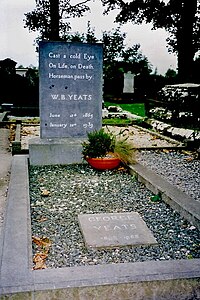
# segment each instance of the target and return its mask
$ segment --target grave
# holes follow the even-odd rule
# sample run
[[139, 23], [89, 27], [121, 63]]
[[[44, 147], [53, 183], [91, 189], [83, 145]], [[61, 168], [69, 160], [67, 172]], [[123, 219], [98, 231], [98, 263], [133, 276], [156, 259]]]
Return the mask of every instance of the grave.
[[137, 246], [142, 245], [157, 244], [157, 242], [153, 235], [141, 217], [137, 212], [127, 212], [123, 213], [113, 213], [91, 214], [83, 214], [78, 216], [79, 223], [83, 234], [86, 245], [89, 248], [100, 248], [128, 246]]
[[126, 73], [124, 73], [124, 82], [123, 93], [130, 94], [134, 93], [134, 73], [133, 75], [130, 71]]
[[81, 144], [88, 132], [100, 129], [102, 124], [102, 62], [103, 58], [102, 44], [67, 43], [65, 42], [40, 42], [39, 47], [39, 70], [40, 76], [39, 80], [40, 118], [40, 138], [30, 139], [29, 146], [29, 150], [30, 164], [35, 165], [61, 164], [78, 163], [82, 162], [81, 151]]
[[[140, 300], [147, 299], [163, 299], [168, 300], [177, 299], [181, 300], [190, 299], [196, 299], [199, 294], [200, 259], [191, 259], [152, 261], [144, 261], [140, 262], [82, 266], [78, 267], [51, 268], [37, 271], [31, 269], [32, 252], [31, 243], [31, 221], [29, 195], [29, 191], [28, 160], [26, 155], [14, 155], [12, 162], [11, 175], [8, 193], [8, 201], [4, 232], [2, 236], [2, 247], [0, 247], [1, 262], [0, 273], [0, 291], [1, 299], [5, 299], [9, 298], [30, 300], [34, 298], [41, 299], [77, 299], [81, 297], [87, 299], [136, 299]], [[177, 207], [185, 216], [188, 208], [193, 215], [197, 217], [198, 213], [196, 200], [187, 198], [185, 193], [185, 199], [181, 207], [181, 201]], [[147, 182], [159, 187], [161, 183], [157, 178], [152, 184], [150, 173], [145, 167], [144, 172]], [[165, 197], [176, 194], [173, 190], [171, 194], [171, 185], [165, 187], [164, 192]], [[183, 193], [181, 193], [179, 198], [183, 198]], [[175, 200], [172, 196], [171, 203]]]

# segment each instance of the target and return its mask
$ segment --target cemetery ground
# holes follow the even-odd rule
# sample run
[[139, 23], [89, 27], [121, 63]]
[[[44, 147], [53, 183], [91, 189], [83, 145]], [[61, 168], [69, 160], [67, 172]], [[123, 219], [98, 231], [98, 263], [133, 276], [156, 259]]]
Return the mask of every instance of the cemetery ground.
[[[27, 137], [32, 135], [38, 136], [37, 125], [30, 127], [25, 126], [21, 129], [27, 132], [22, 138], [21, 153], [8, 158], [8, 166], [12, 162], [9, 188], [7, 199], [7, 212], [2, 233], [3, 237], [0, 251], [1, 257], [1, 284], [0, 289], [1, 299], [137, 299], [199, 299], [200, 258], [199, 247], [200, 243], [199, 226], [199, 160], [197, 160], [196, 152], [188, 151], [182, 147], [180, 142], [162, 138], [155, 134], [151, 135], [147, 130], [144, 135], [136, 125], [133, 137], [137, 135], [140, 146], [146, 141], [146, 147], [151, 146], [152, 150], [140, 149], [136, 165], [131, 167], [129, 171], [123, 168], [117, 170], [102, 172], [95, 171], [86, 164], [62, 166], [51, 166], [37, 167], [28, 165]], [[139, 213], [156, 239], [157, 244], [128, 245], [101, 248], [87, 248], [78, 220], [78, 214], [98, 214], [129, 213], [133, 211]], [[131, 237], [125, 235], [126, 242]], [[129, 133], [133, 132], [133, 128], [129, 128]]]

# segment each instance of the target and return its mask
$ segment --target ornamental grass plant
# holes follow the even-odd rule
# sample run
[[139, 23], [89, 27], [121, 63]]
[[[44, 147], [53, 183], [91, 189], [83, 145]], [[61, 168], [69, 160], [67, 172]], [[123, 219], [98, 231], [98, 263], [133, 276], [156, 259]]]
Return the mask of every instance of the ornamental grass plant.
[[136, 150], [134, 146], [128, 141], [128, 137], [124, 137], [123, 135], [123, 131], [121, 131], [116, 135], [113, 133], [108, 131], [108, 132], [102, 128], [100, 130], [96, 130], [88, 133], [87, 135], [88, 139], [82, 143], [82, 154], [84, 159], [91, 158], [115, 157], [120, 159], [122, 163], [126, 165], [131, 164], [135, 162], [135, 155], [134, 155]]

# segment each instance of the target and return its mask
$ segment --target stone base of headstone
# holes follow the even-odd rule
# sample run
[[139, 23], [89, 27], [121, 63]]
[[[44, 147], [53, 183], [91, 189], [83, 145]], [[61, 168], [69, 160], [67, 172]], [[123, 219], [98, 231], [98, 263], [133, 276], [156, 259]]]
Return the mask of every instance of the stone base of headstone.
[[81, 155], [82, 147], [81, 143], [82, 143], [84, 139], [78, 138], [48, 139], [33, 138], [35, 139], [30, 139], [29, 144], [29, 157], [30, 165], [52, 165], [61, 164], [61, 165], [77, 163], [83, 163], [82, 153]]

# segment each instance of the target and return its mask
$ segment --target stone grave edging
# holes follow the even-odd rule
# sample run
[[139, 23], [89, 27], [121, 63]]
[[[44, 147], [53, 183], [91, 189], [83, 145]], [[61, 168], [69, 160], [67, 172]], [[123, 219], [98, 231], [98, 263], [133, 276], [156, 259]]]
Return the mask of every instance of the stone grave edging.
[[182, 191], [165, 180], [154, 172], [138, 163], [133, 164], [135, 165], [131, 165], [129, 169], [131, 174], [135, 175], [140, 182], [141, 182], [150, 190], [155, 194], [160, 194], [163, 201], [167, 203], [183, 217], [187, 219], [188, 221], [192, 223], [200, 230], [200, 202], [194, 199]]

